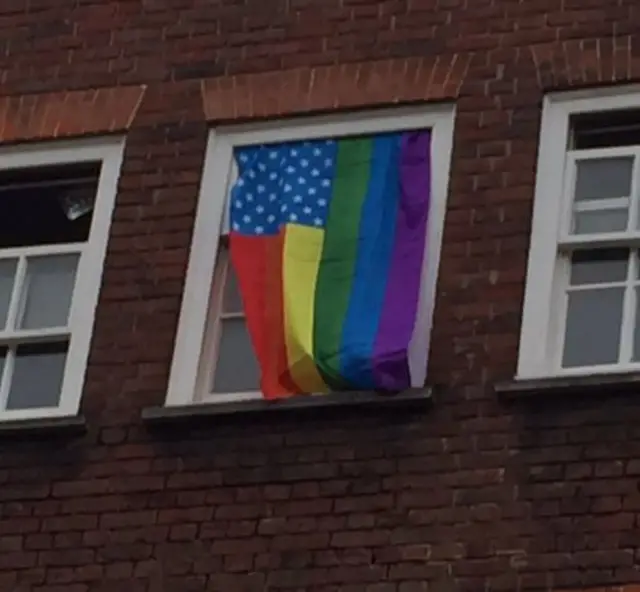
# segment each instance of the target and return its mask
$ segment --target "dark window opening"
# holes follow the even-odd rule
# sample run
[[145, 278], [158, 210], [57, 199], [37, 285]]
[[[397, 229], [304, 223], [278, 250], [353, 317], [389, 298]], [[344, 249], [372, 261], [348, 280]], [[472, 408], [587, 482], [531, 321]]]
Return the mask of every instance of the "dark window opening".
[[640, 109], [626, 109], [577, 115], [571, 118], [571, 124], [570, 149], [579, 150], [597, 148], [640, 145]]
[[6, 248], [82, 242], [88, 240], [101, 165], [95, 164], [71, 165], [31, 168], [0, 171], [0, 248]]

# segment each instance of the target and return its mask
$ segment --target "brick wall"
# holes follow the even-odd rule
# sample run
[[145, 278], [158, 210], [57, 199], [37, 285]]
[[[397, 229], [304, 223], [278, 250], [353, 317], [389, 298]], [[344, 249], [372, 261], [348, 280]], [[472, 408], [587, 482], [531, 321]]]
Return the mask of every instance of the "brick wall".
[[[541, 101], [544, 91], [640, 80], [640, 9], [634, 0], [188, 0], [5, 0], [0, 6], [0, 136], [6, 142], [128, 129], [128, 141], [98, 310], [83, 408], [90, 429], [85, 436], [66, 439], [30, 434], [0, 441], [0, 592], [235, 592], [250, 591], [369, 592], [563, 590], [596, 589], [634, 591], [640, 530], [640, 406], [630, 397], [611, 396], [504, 403], [492, 391], [493, 382], [514, 376], [529, 232]], [[433, 336], [431, 379], [441, 385], [435, 405], [428, 413], [234, 421], [151, 432], [139, 419], [142, 407], [161, 404], [166, 388], [209, 121], [444, 98], [457, 99], [455, 148]]]

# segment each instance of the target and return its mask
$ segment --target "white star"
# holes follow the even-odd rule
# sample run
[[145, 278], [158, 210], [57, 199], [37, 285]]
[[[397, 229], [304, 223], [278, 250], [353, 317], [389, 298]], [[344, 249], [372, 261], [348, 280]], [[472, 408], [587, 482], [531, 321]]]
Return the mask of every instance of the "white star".
[[286, 170], [287, 173], [292, 174], [296, 172], [296, 170], [293, 166], [289, 165]]
[[309, 163], [308, 160], [304, 159], [300, 161], [301, 166], [304, 168], [306, 168], [307, 167]]
[[251, 222], [251, 217], [248, 215], [244, 215], [243, 218], [243, 222], [247, 223]]
[[248, 202], [252, 202], [254, 198], [253, 194], [250, 193], [246, 195], [246, 201]]
[[299, 177], [298, 180], [299, 184], [303, 184], [302, 185], [306, 184], [306, 179], [302, 177]]
[[320, 156], [321, 154], [321, 150], [319, 148], [315, 148], [313, 152], [314, 156]]
[[264, 212], [264, 207], [262, 205], [258, 205], [256, 208], [256, 212], [260, 214]]
[[287, 184], [285, 184], [284, 189], [285, 192], [291, 192], [292, 188], [291, 185]]
[[273, 193], [269, 195], [269, 201], [272, 202], [276, 200], [276, 195]]
[[269, 158], [272, 159], [276, 159], [277, 157], [277, 152], [275, 151], [270, 151], [269, 154]]
[[330, 180], [328, 179], [323, 179], [322, 182], [322, 186], [326, 187], [330, 186]]
[[275, 221], [275, 217], [274, 215], [270, 215], [267, 217], [267, 221], [270, 223], [273, 223]]
[[319, 176], [320, 172], [317, 168], [315, 168], [311, 171], [311, 175], [315, 177]]
[[290, 153], [292, 157], [293, 156], [295, 157], [298, 156], [298, 151], [296, 149], [292, 149]]
[[277, 177], [277, 173], [273, 172], [269, 174], [269, 179], [273, 181], [274, 179], [275, 181]]
[[258, 169], [262, 172], [266, 171], [266, 165], [263, 163], [258, 163]]
[[234, 203], [234, 206], [238, 209], [242, 209], [243, 205], [242, 201], [238, 200], [237, 199]]
[[308, 192], [309, 195], [315, 195], [317, 190], [316, 189], [315, 187], [309, 187]]
[[283, 213], [287, 211], [287, 207], [286, 205], [282, 205], [281, 208], [281, 212]]
[[239, 178], [237, 181], [236, 185], [239, 187], [243, 187], [245, 183], [244, 180], [245, 179]]
[[315, 218], [314, 220], [314, 224], [317, 226], [321, 226], [322, 224], [322, 220], [319, 218]]
[[325, 167], [331, 167], [333, 163], [333, 160], [331, 159], [325, 159], [324, 163], [325, 165]]
[[319, 206], [323, 207], [327, 205], [327, 200], [323, 198], [320, 199], [319, 198], [317, 202]]
[[289, 219], [292, 223], [293, 222], [297, 221], [297, 215], [293, 213], [291, 215], [290, 213]]
[[301, 203], [303, 200], [302, 196], [298, 195], [296, 195], [293, 201], [296, 203]]
[[309, 206], [305, 206], [303, 210], [304, 213], [308, 215], [309, 214], [313, 211], [312, 210]]
[[258, 185], [257, 190], [258, 193], [262, 193], [265, 192], [266, 189], [264, 185]]
[[234, 222], [232, 226], [234, 231], [238, 231], [240, 229], [240, 225], [236, 222]]
[[257, 226], [255, 229], [256, 234], [262, 234], [264, 232], [264, 228], [261, 226]]
[[249, 170], [248, 175], [251, 178], [255, 178], [255, 172], [253, 170]]
[[242, 163], [246, 163], [248, 161], [248, 157], [246, 154], [242, 153], [241, 155], [240, 153], [239, 159]]

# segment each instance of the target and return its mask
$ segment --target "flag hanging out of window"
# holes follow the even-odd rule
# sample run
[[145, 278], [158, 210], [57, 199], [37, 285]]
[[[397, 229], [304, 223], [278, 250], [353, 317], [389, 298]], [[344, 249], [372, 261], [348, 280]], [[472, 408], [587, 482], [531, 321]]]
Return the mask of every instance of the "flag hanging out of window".
[[265, 398], [274, 399], [293, 395], [346, 390], [400, 391], [413, 385], [409, 360], [413, 343], [425, 344], [425, 339], [411, 340], [416, 331], [428, 331], [417, 322], [424, 263], [431, 183], [429, 130], [330, 140], [307, 141], [237, 148], [235, 152], [239, 175], [231, 194], [230, 213], [230, 252], [240, 286], [250, 333], [261, 370], [261, 388]]

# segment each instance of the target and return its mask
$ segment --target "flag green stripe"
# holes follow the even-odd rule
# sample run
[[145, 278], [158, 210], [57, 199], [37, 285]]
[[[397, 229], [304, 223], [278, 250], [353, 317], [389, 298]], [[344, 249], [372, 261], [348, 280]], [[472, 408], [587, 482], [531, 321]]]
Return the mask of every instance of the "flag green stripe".
[[345, 386], [340, 373], [340, 351], [344, 322], [349, 303], [357, 256], [361, 211], [367, 191], [374, 143], [371, 139], [352, 138], [339, 141], [335, 174], [326, 225], [323, 249], [319, 267], [316, 288], [314, 326], [314, 356], [318, 367], [327, 384], [335, 390]]

